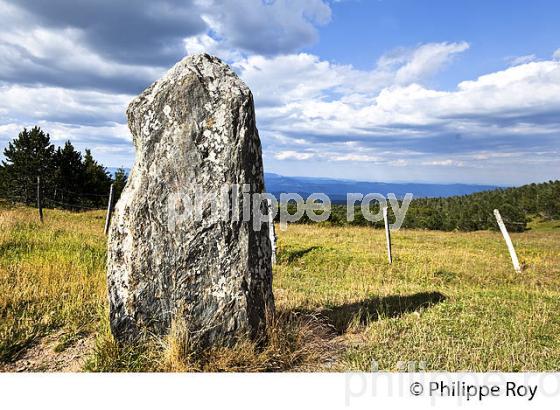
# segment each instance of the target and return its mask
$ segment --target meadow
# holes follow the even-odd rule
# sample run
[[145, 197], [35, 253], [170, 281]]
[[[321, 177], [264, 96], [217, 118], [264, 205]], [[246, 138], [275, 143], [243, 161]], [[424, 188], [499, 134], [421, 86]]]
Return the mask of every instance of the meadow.
[[140, 346], [130, 347], [116, 345], [109, 331], [105, 275], [106, 239], [103, 233], [104, 211], [78, 213], [45, 209], [45, 224], [39, 224], [35, 209], [2, 207], [0, 211], [0, 371], [369, 371], [374, 360], [381, 370], [404, 370], [411, 362], [417, 370], [440, 371], [559, 371], [560, 364], [560, 222], [532, 222], [528, 231], [511, 235], [524, 269], [522, 273], [515, 273], [500, 233], [491, 231], [453, 232], [402, 230], [393, 233], [394, 263], [387, 264], [384, 231], [366, 227], [303, 225], [289, 225], [287, 231], [278, 231], [278, 262], [274, 268], [274, 290], [278, 314], [272, 321], [266, 346], [258, 346], [242, 340], [235, 348], [200, 352], [189, 346], [188, 338], [178, 326], [165, 338], [151, 340]]

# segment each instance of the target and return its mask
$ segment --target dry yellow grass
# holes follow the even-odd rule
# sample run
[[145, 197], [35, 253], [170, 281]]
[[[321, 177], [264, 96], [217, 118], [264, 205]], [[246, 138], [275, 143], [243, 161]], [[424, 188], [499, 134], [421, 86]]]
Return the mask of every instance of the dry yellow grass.
[[43, 336], [57, 329], [63, 329], [63, 334], [60, 343], [92, 332], [96, 329], [100, 311], [105, 310], [106, 286], [103, 279], [105, 259], [104, 239], [99, 227], [102, 222], [102, 212], [87, 214], [71, 214], [59, 211], [48, 211], [49, 221], [42, 227], [37, 221], [36, 210], [23, 208], [0, 210], [0, 309], [2, 319], [0, 325], [0, 360], [6, 361], [15, 359], [22, 350], [36, 342]]
[[395, 370], [403, 360], [419, 362], [428, 370], [474, 370], [479, 371], [558, 370], [560, 366], [560, 293], [560, 230], [555, 227], [511, 235], [526, 269], [522, 274], [515, 274], [500, 234], [496, 232], [455, 233], [416, 231], [401, 231], [393, 233], [395, 260], [393, 265], [387, 265], [383, 232], [366, 228], [290, 225], [287, 232], [279, 232], [279, 253], [274, 275], [274, 290], [280, 314], [269, 330], [268, 342], [261, 346], [243, 341], [236, 348], [199, 351], [188, 343], [187, 333], [178, 325], [166, 339], [150, 341], [139, 347], [120, 347], [114, 342], [108, 329], [105, 272], [105, 238], [103, 234], [103, 212], [75, 213], [47, 210], [44, 226], [37, 222], [36, 209], [19, 208], [11, 210], [0, 209], [0, 365], [16, 361], [25, 351], [48, 335], [62, 335], [55, 349], [62, 351], [83, 337], [96, 337], [95, 347], [90, 351], [85, 370], [128, 371], [274, 371], [297, 370], [369, 370], [372, 360], [377, 361], [382, 369]]

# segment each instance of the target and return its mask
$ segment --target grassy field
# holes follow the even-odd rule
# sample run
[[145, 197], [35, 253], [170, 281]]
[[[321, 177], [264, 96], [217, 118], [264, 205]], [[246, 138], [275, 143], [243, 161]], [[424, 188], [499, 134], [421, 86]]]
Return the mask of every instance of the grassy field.
[[498, 232], [450, 233], [427, 231], [401, 231], [393, 233], [394, 264], [387, 265], [383, 232], [366, 228], [290, 225], [286, 232], [279, 232], [279, 254], [274, 273], [274, 291], [280, 316], [272, 327], [269, 344], [261, 349], [244, 343], [232, 350], [193, 353], [180, 337], [180, 329], [173, 329], [173, 337], [135, 348], [123, 348], [114, 343], [108, 329], [105, 272], [105, 238], [103, 234], [103, 212], [73, 213], [46, 209], [44, 226], [37, 223], [36, 210], [26, 208], [0, 209], [0, 370], [88, 370], [92, 371], [139, 370], [319, 370], [326, 371], [369, 370], [374, 359], [382, 370], [400, 370], [403, 362], [415, 362], [420, 369], [456, 371], [501, 371], [560, 370], [560, 227], [558, 223], [533, 223], [529, 232], [511, 235], [525, 269], [520, 275], [514, 272], [502, 238]]

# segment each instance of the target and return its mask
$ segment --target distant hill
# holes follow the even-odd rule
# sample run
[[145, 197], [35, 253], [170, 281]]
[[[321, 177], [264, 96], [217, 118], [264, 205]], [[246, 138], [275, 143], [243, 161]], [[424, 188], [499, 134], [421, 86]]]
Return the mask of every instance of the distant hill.
[[367, 182], [341, 179], [303, 177], [289, 177], [271, 173], [265, 173], [265, 181], [267, 191], [277, 196], [281, 193], [294, 192], [306, 197], [312, 193], [324, 193], [328, 195], [333, 203], [346, 202], [346, 193], [379, 193], [384, 194], [393, 193], [399, 198], [410, 192], [417, 198], [445, 197], [466, 195], [481, 191], [494, 190], [497, 186], [489, 185], [457, 184], [400, 183]]

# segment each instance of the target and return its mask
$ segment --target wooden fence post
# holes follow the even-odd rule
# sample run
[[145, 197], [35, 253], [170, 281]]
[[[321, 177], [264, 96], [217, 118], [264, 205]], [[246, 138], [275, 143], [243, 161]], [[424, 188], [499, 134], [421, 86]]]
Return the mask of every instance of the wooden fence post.
[[105, 235], [107, 235], [109, 230], [112, 215], [113, 211], [113, 204], [114, 190], [114, 186], [115, 185], [111, 184], [110, 189], [109, 198], [108, 202], [107, 213], [104, 231]]
[[41, 192], [41, 180], [40, 176], [37, 176], [37, 204], [40, 221], [42, 223], [44, 222], [43, 213], [42, 203]]
[[519, 263], [518, 258], [509, 234], [506, 228], [498, 209], [495, 209], [494, 212], [498, 225], [504, 238], [510, 254], [513, 263], [514, 269], [517, 273], [521, 273], [521, 268]]
[[268, 198], [267, 197], [268, 213], [269, 220], [268, 221], [269, 233], [269, 237], [271, 245], [272, 252], [271, 257], [271, 264], [274, 265], [276, 264], [276, 237], [275, 233], [274, 220], [272, 210], [272, 201]]
[[389, 225], [388, 216], [388, 209], [387, 207], [383, 207], [383, 215], [384, 221], [387, 246], [388, 260], [389, 264], [392, 264], [392, 257], [391, 238]]

